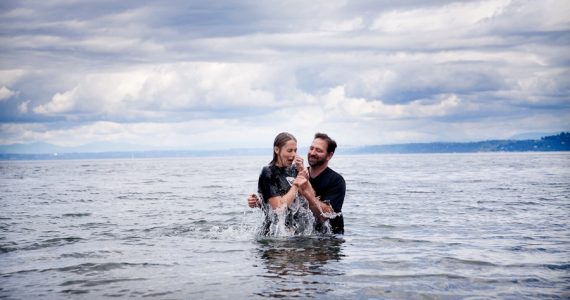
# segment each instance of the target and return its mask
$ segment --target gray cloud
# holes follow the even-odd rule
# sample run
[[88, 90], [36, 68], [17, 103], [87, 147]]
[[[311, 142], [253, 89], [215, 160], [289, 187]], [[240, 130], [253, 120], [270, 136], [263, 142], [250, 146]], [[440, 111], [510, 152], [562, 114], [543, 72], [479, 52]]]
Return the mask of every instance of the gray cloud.
[[[142, 141], [140, 129], [152, 123], [175, 137], [155, 143], [169, 145], [201, 137], [204, 144], [231, 129], [258, 130], [260, 135], [271, 136], [280, 129], [309, 135], [316, 130], [329, 130], [341, 140], [351, 144], [438, 140], [464, 140], [507, 137], [524, 132], [566, 130], [570, 128], [569, 65], [570, 23], [565, 15], [570, 6], [566, 1], [399, 1], [322, 1], [307, 3], [303, 1], [271, 2], [247, 1], [171, 1], [164, 3], [149, 1], [99, 1], [91, 3], [61, 0], [48, 2], [26, 1], [2, 1], [0, 14], [0, 143], [43, 141], [61, 142], [84, 130], [101, 133], [88, 136], [95, 140], [114, 138]], [[185, 127], [194, 125], [196, 120], [212, 125], [210, 136]], [[355, 136], [351, 131], [356, 129], [366, 134]]]

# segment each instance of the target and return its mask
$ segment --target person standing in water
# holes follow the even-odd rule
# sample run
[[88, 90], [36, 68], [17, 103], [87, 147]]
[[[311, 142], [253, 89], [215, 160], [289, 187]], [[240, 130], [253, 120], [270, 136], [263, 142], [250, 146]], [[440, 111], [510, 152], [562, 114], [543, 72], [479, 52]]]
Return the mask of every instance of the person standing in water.
[[305, 216], [310, 213], [308, 207], [308, 203], [302, 201], [297, 195], [303, 188], [307, 189], [307, 175], [302, 173], [305, 171], [301, 164], [297, 169], [293, 164], [297, 158], [297, 141], [293, 135], [286, 132], [282, 132], [277, 135], [274, 141], [273, 148], [273, 159], [268, 165], [263, 167], [258, 180], [258, 193], [262, 196], [261, 206], [265, 213], [265, 220], [262, 233], [265, 235], [290, 235], [301, 234], [313, 229], [313, 222]]
[[[328, 163], [332, 158], [337, 147], [337, 143], [325, 133], [316, 133], [307, 155], [307, 159], [309, 164], [309, 168], [305, 169], [303, 165], [303, 160], [298, 156], [294, 159], [299, 175], [304, 176], [310, 181], [307, 183], [303, 183], [299, 191], [308, 202], [309, 207], [316, 219], [315, 226], [318, 231], [327, 233], [327, 228], [326, 224], [328, 220], [333, 234], [344, 234], [344, 222], [342, 214], [342, 208], [346, 192], [346, 185], [344, 177], [328, 167]], [[248, 205], [253, 208], [259, 206], [260, 202], [256, 194], [251, 194], [248, 199]]]

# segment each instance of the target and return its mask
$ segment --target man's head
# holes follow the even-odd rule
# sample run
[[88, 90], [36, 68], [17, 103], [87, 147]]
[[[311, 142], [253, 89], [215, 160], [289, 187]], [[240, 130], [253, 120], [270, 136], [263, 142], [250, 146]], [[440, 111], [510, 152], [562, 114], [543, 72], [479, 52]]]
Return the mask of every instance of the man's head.
[[324, 165], [328, 165], [328, 163], [332, 157], [337, 146], [336, 142], [326, 134], [322, 133], [316, 133], [313, 141], [309, 149], [307, 158], [308, 162], [311, 167], [318, 167]]

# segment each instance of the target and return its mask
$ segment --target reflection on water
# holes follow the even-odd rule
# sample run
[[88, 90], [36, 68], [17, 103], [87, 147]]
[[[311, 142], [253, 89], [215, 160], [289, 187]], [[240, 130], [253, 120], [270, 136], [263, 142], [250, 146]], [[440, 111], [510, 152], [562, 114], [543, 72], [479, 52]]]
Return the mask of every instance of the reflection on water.
[[313, 236], [311, 237], [297, 237], [282, 239], [263, 239], [259, 240], [258, 256], [263, 263], [266, 273], [262, 275], [266, 280], [262, 291], [255, 295], [267, 297], [284, 298], [299, 297], [303, 298], [321, 296], [333, 290], [335, 281], [332, 277], [344, 274], [335, 268], [331, 262], [339, 262], [343, 256], [342, 250], [344, 239], [332, 236]]

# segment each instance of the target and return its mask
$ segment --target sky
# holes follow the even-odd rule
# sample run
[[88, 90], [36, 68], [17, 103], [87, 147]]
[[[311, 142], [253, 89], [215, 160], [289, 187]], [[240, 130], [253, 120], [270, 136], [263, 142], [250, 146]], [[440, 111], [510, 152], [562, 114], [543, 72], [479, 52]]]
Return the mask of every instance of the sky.
[[69, 147], [98, 143], [142, 145], [168, 149], [215, 149], [271, 147], [275, 136], [284, 130], [298, 137], [300, 147], [309, 145], [315, 132], [326, 132], [342, 146], [444, 141], [460, 142], [510, 138], [518, 135], [570, 131], [570, 0], [409, 1], [341, 1], [337, 0], [293, 1], [210, 1], [78, 0], [22, 1], [2, 0], [0, 4], [0, 145], [27, 143], [48, 143]]

